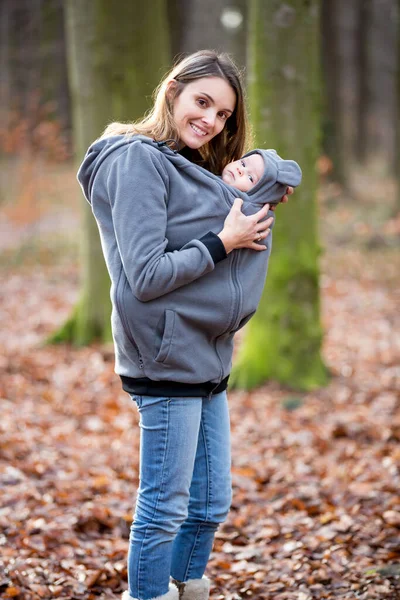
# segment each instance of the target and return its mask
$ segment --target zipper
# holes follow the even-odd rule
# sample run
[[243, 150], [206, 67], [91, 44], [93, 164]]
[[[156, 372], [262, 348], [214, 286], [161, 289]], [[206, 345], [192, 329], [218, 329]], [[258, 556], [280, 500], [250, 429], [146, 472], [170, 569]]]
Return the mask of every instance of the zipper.
[[239, 260], [239, 254], [235, 253], [232, 257], [231, 270], [232, 281], [237, 298], [236, 305], [232, 311], [232, 316], [227, 327], [220, 335], [215, 338], [215, 350], [219, 360], [220, 364], [220, 379], [222, 382], [223, 374], [223, 367], [222, 360], [217, 347], [218, 341], [221, 337], [230, 331], [238, 320], [238, 315], [240, 314], [240, 310], [242, 302], [242, 293], [240, 285], [238, 280], [236, 276], [236, 267]]
[[[238, 253], [235, 253], [232, 258], [231, 271], [232, 275], [232, 279], [234, 288], [237, 293], [237, 309], [232, 311], [232, 317], [227, 327], [220, 335], [215, 338], [215, 350], [219, 360], [220, 364], [220, 379], [222, 382], [223, 374], [223, 365], [222, 360], [217, 347], [218, 341], [221, 337], [231, 330], [233, 325], [237, 321], [238, 315], [240, 312], [240, 308], [242, 301], [242, 294], [240, 286], [236, 276], [236, 271], [235, 267], [239, 259]], [[220, 188], [221, 188], [223, 197], [229, 208], [232, 208], [232, 203], [228, 192], [222, 183], [218, 181]]]
[[[138, 355], [139, 363], [139, 368], [144, 370], [144, 364], [143, 359], [138, 346], [133, 337], [130, 330], [129, 325], [126, 319], [125, 312], [123, 308], [122, 304], [119, 299], [119, 290], [123, 269], [121, 269], [119, 279], [117, 285], [115, 297], [115, 301], [116, 305], [122, 324], [125, 334], [132, 345], [135, 349]], [[122, 296], [125, 288], [125, 284], [122, 291]]]
[[[222, 380], [223, 376], [223, 366], [221, 357], [218, 350], [217, 345], [218, 341], [221, 336], [218, 336], [215, 340], [214, 345], [216, 354], [219, 360], [220, 366], [220, 376], [219, 381], [217, 385], [219, 385]], [[209, 395], [209, 399], [211, 397], [212, 391], [211, 391]]]
[[235, 290], [237, 299], [236, 304], [236, 308], [232, 312], [232, 317], [229, 323], [227, 329], [222, 334], [229, 332], [234, 326], [237, 321], [241, 306], [242, 302], [242, 294], [240, 285], [237, 276], [237, 271], [236, 267], [239, 260], [239, 253], [235, 253], [232, 258], [231, 272], [233, 285]]

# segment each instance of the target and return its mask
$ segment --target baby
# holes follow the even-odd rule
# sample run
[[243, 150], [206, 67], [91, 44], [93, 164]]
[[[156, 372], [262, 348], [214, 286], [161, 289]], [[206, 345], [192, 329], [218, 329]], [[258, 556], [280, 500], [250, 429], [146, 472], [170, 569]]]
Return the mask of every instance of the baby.
[[[295, 161], [283, 160], [278, 155], [275, 150], [269, 150], [255, 149], [244, 155], [241, 159], [231, 162], [223, 169], [221, 177], [224, 182], [233, 187], [241, 191], [251, 195], [257, 192], [258, 197], [263, 191], [267, 192], [265, 199], [265, 203], [274, 204], [278, 203], [286, 191], [287, 185], [295, 187], [301, 183], [302, 173], [299, 166]], [[273, 187], [270, 183], [274, 183]]]

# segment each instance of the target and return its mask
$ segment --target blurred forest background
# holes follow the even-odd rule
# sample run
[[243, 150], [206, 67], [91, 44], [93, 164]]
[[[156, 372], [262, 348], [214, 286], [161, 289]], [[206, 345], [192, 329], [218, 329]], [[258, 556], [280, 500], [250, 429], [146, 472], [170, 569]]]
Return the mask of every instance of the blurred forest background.
[[[326, 598], [400, 600], [400, 505], [399, 501], [400, 381], [399, 291], [400, 203], [400, 14], [398, 0], [149, 0], [146, 4], [137, 0], [0, 0], [1, 123], [0, 224], [0, 398], [2, 413], [0, 428], [0, 596], [6, 598], [115, 598], [126, 585], [127, 541], [138, 477], [138, 418], [114, 374], [109, 325], [109, 281], [103, 263], [96, 225], [75, 181], [76, 168], [89, 145], [111, 120], [136, 120], [149, 108], [153, 90], [176, 56], [206, 47], [229, 52], [244, 71], [255, 146], [275, 147], [279, 153], [300, 163], [305, 179], [287, 205], [278, 207], [270, 270], [261, 308], [238, 342], [230, 396], [231, 407], [234, 499], [230, 516], [218, 534], [208, 572], [213, 581], [212, 599], [309, 600]], [[63, 344], [46, 345], [48, 338]]]

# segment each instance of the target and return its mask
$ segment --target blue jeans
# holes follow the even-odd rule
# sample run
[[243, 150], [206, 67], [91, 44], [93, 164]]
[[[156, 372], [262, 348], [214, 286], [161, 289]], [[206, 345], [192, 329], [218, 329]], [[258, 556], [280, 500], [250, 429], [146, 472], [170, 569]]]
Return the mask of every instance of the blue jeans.
[[140, 481], [134, 518], [131, 528], [128, 562], [129, 593], [134, 598], [145, 600], [168, 593], [170, 576], [180, 581], [202, 578], [213, 546], [214, 535], [218, 527], [226, 518], [230, 507], [232, 495], [229, 410], [226, 391], [209, 397], [166, 397], [134, 396], [140, 415]]

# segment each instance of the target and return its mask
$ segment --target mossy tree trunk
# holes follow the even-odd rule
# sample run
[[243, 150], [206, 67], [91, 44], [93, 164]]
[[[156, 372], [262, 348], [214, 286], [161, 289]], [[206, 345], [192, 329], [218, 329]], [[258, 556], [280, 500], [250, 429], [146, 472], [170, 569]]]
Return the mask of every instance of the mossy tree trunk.
[[310, 389], [326, 384], [327, 372], [320, 355], [321, 341], [319, 286], [316, 191], [317, 187], [316, 161], [319, 153], [320, 122], [319, 25], [319, 0], [250, 0], [249, 83], [250, 114], [258, 147], [276, 148], [283, 157], [296, 159], [303, 169], [303, 181], [288, 205], [278, 207], [273, 235], [273, 249], [266, 286], [258, 311], [249, 324], [232, 373], [232, 385], [248, 389], [272, 379], [299, 389]]
[[[137, 0], [115, 4], [106, 0], [93, 0], [87, 3], [76, 0], [66, 0], [66, 26], [68, 53], [68, 65], [73, 111], [73, 130], [77, 163], [81, 161], [88, 147], [102, 132], [108, 123], [115, 120], [132, 121], [143, 115], [151, 103], [151, 94], [161, 78], [170, 61], [166, 6], [165, 0], [154, 0], [148, 3]], [[79, 344], [86, 344], [95, 339], [106, 340], [111, 339], [110, 322], [111, 307], [109, 293], [110, 283], [101, 248], [97, 226], [87, 201], [83, 202], [82, 246], [81, 261], [82, 268], [80, 298], [69, 320], [53, 337], [51, 341], [68, 341]]]

